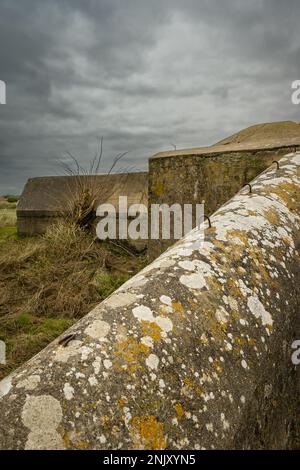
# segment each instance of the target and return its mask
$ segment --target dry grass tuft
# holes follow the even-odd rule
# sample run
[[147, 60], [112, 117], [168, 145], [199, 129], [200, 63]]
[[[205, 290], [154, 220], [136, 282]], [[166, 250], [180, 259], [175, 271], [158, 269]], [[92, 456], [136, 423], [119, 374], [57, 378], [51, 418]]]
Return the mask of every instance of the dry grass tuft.
[[15, 208], [5, 208], [1, 210], [1, 206], [0, 208], [1, 212], [0, 213], [0, 227], [11, 227], [15, 225], [16, 223], [16, 213]]

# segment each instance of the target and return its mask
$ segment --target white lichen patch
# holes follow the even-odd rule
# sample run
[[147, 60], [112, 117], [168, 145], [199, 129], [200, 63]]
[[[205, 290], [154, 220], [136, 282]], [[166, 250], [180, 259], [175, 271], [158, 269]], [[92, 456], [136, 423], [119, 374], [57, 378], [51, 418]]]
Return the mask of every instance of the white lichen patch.
[[68, 343], [67, 347], [65, 347], [61, 345], [55, 350], [54, 355], [54, 361], [56, 361], [64, 363], [68, 362], [69, 358], [76, 355], [80, 353], [80, 348], [82, 345], [82, 341], [77, 340], [73, 340]]
[[207, 423], [206, 426], [207, 431], [212, 432], [213, 432], [213, 424], [211, 423]]
[[169, 318], [160, 316], [159, 316], [155, 318], [155, 323], [160, 327], [163, 332], [167, 333], [173, 330], [173, 324], [172, 322]]
[[157, 370], [159, 363], [159, 359], [156, 354], [151, 354], [147, 357], [146, 361], [146, 365], [152, 370]]
[[150, 336], [146, 336], [141, 338], [141, 343], [147, 346], [148, 347], [153, 348], [154, 344], [153, 338], [149, 337]]
[[142, 287], [146, 285], [149, 280], [150, 279], [146, 277], [140, 273], [140, 274], [135, 276], [127, 281], [119, 288], [118, 292], [123, 292], [127, 289], [132, 287], [134, 289]]
[[172, 305], [172, 300], [169, 296], [163, 295], [160, 297], [160, 301], [164, 304], [170, 306]]
[[64, 385], [63, 392], [64, 390], [64, 395], [67, 400], [69, 400], [73, 399], [74, 395], [74, 389], [69, 383], [65, 383]]
[[137, 297], [136, 295], [128, 292], [115, 292], [114, 295], [110, 296], [108, 299], [104, 300], [104, 303], [105, 307], [114, 308], [118, 308], [127, 306], [135, 302]]
[[229, 315], [227, 311], [226, 311], [224, 307], [220, 306], [216, 311], [215, 316], [217, 320], [217, 321], [225, 323], [227, 323]]
[[98, 381], [96, 377], [94, 376], [90, 376], [88, 380], [90, 385], [92, 386], [96, 386], [98, 383]]
[[88, 358], [89, 354], [93, 351], [90, 347], [86, 346], [82, 346], [80, 349], [81, 356], [81, 360], [84, 361]]
[[228, 303], [229, 307], [233, 310], [238, 310], [239, 306], [238, 307], [238, 302], [233, 297], [229, 296], [228, 297]]
[[106, 369], [110, 369], [112, 367], [112, 363], [109, 359], [105, 359], [103, 362], [103, 364]]
[[248, 308], [255, 317], [255, 318], [260, 319], [263, 325], [265, 325], [272, 326], [273, 322], [273, 320], [270, 314], [265, 308], [257, 296], [253, 295], [252, 296], [248, 298], [247, 303]]
[[196, 267], [195, 262], [188, 260], [183, 260], [185, 261], [180, 261], [178, 264], [180, 267], [186, 271], [191, 271], [191, 272], [195, 271]]
[[27, 377], [23, 380], [17, 383], [16, 388], [23, 388], [26, 390], [33, 390], [37, 387], [41, 380], [39, 375], [34, 374]]
[[110, 326], [107, 322], [100, 320], [95, 320], [85, 329], [85, 333], [94, 339], [101, 339], [105, 338], [108, 334], [110, 330]]
[[135, 317], [140, 321], [145, 321], [154, 322], [154, 318], [152, 310], [149, 307], [141, 305], [142, 306], [140, 306], [133, 308], [132, 312]]
[[187, 275], [185, 274], [180, 277], [179, 281], [185, 286], [191, 289], [201, 289], [207, 287], [206, 278], [212, 276], [212, 269], [210, 265], [203, 261], [196, 260], [192, 261], [183, 261], [178, 263], [180, 267], [186, 271], [194, 271], [194, 273]]
[[0, 383], [0, 398], [4, 397], [6, 395], [10, 392], [12, 386], [12, 382], [11, 377], [6, 377], [8, 378], [4, 378]]
[[61, 436], [57, 431], [62, 419], [62, 409], [58, 400], [49, 395], [42, 395], [40, 396], [27, 396], [22, 412], [22, 420], [24, 425], [30, 430], [25, 447], [26, 450], [61, 450], [65, 448], [64, 442]]
[[167, 317], [163, 316], [159, 316], [155, 317], [152, 310], [148, 307], [143, 305], [141, 305], [132, 309], [132, 312], [135, 318], [136, 318], [140, 321], [144, 321], [157, 324], [162, 331], [162, 332], [166, 334], [172, 331], [173, 327], [173, 324], [171, 320]]
[[92, 364], [92, 365], [94, 369], [94, 373], [97, 375], [98, 375], [101, 369], [101, 358], [99, 357], [97, 357]]

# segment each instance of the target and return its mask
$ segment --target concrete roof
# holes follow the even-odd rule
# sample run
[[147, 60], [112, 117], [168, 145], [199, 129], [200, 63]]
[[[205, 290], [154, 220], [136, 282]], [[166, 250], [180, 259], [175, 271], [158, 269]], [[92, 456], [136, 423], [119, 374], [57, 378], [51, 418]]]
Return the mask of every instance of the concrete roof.
[[255, 125], [247, 128], [211, 146], [205, 147], [166, 151], [155, 154], [152, 158], [160, 158], [178, 156], [201, 155], [229, 152], [267, 149], [287, 147], [295, 145], [296, 146], [300, 145], [300, 124], [292, 121], [281, 121], [283, 122], [266, 123]]

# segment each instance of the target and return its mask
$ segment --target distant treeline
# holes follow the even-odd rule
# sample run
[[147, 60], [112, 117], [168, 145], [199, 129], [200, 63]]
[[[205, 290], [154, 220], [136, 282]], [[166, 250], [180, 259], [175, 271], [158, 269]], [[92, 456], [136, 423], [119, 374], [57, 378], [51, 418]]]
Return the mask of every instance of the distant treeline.
[[15, 203], [18, 202], [18, 201], [20, 197], [21, 196], [11, 195], [6, 195], [2, 196], [7, 200], [7, 202], [11, 203]]

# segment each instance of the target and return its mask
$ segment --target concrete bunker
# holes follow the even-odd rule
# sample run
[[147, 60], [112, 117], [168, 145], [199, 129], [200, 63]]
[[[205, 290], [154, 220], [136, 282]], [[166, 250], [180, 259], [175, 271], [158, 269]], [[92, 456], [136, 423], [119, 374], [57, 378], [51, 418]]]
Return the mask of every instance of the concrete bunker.
[[[119, 196], [127, 196], [128, 204], [143, 204], [147, 206], [148, 196], [148, 173], [144, 172], [139, 172], [135, 173], [119, 173], [107, 175], [83, 175], [69, 176], [41, 177], [29, 179], [24, 189], [17, 207], [17, 224], [19, 236], [29, 236], [37, 234], [43, 234], [49, 226], [61, 219], [65, 218], [71, 201], [78, 190], [87, 189], [93, 186], [99, 187], [98, 198], [95, 205], [107, 203], [113, 205], [118, 212], [119, 204]], [[136, 240], [132, 242], [135, 247], [139, 249], [145, 248], [147, 244], [147, 240]], [[118, 217], [125, 215], [116, 213]]]
[[[245, 129], [209, 147], [186, 149], [158, 153], [149, 159], [149, 172], [90, 176], [33, 178], [27, 182], [17, 208], [17, 222], [19, 235], [32, 235], [36, 233], [44, 233], [47, 227], [64, 214], [64, 206], [72, 195], [78, 181], [85, 180], [87, 184], [95, 178], [103, 188], [103, 195], [99, 203], [109, 202], [117, 207], [118, 195], [127, 195], [129, 204], [141, 203], [149, 207], [148, 214], [152, 204], [166, 204], [170, 206], [174, 204], [200, 204], [204, 201], [206, 215], [210, 215], [245, 185], [276, 160], [285, 154], [300, 149], [300, 124], [288, 121], [255, 125]], [[175, 242], [172, 232], [169, 241], [162, 238], [131, 241], [136, 248], [142, 249], [148, 246], [149, 259], [154, 259]]]
[[[245, 129], [219, 142], [213, 146], [172, 151], [158, 153], [149, 160], [149, 204], [183, 204], [204, 202], [206, 215], [210, 215], [246, 184], [268, 167], [273, 161], [290, 152], [300, 149], [300, 124], [288, 121], [255, 125]], [[153, 259], [174, 243], [174, 239], [166, 240], [161, 239], [157, 240], [149, 240], [149, 258]]]

